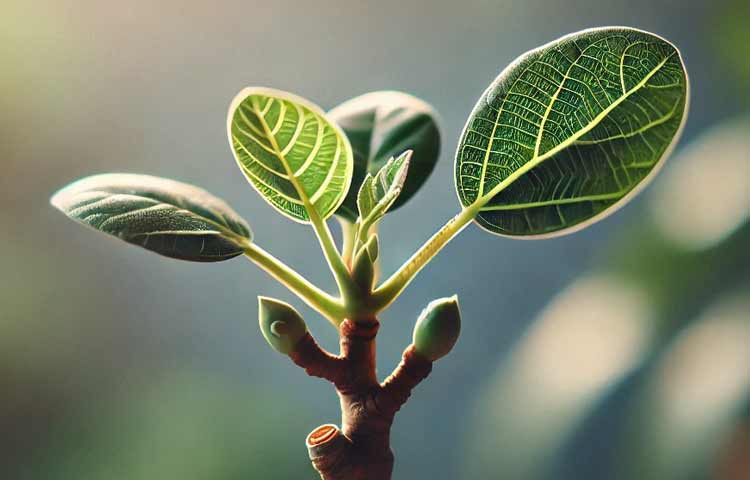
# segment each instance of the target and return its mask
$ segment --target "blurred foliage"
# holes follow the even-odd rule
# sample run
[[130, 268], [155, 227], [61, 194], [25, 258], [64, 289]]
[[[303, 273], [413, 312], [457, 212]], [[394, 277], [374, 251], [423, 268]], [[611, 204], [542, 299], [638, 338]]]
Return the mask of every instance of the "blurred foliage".
[[750, 85], [750, 55], [748, 55], [748, 45], [750, 45], [750, 30], [747, 25], [750, 17], [750, 3], [744, 0], [730, 0], [714, 11], [715, 20], [712, 24], [710, 39], [715, 51], [720, 55], [722, 64], [727, 66], [733, 82], [740, 94], [740, 100], [745, 108], [750, 107], [750, 97], [748, 93], [748, 85]]
[[[729, 443], [737, 428], [747, 424], [748, 419], [743, 409], [750, 401], [750, 322], [747, 317], [750, 307], [750, 282], [746, 281], [745, 288], [736, 289], [714, 301], [698, 317], [695, 322], [674, 338], [659, 355], [638, 393], [626, 422], [625, 438], [620, 449], [620, 477], [659, 480], [679, 480], [705, 478], [717, 478], [717, 470], [731, 466], [721, 464]], [[746, 468], [734, 472], [730, 478], [740, 478], [750, 473]]]
[[550, 303], [514, 347], [509, 357], [502, 359], [488, 385], [480, 395], [470, 417], [464, 468], [471, 478], [521, 478], [526, 479], [561, 478], [551, 467], [560, 450], [604, 394], [641, 361], [653, 339], [653, 315], [647, 297], [641, 289], [610, 274], [598, 273], [584, 276], [575, 282]]
[[299, 418], [283, 416], [284, 406], [273, 392], [257, 393], [229, 381], [219, 380], [216, 376], [174, 373], [159, 379], [151, 385], [125, 384], [123, 390], [100, 409], [85, 411], [69, 418], [50, 435], [48, 448], [18, 474], [17, 479], [82, 480], [101, 480], [208, 479], [236, 480], [310, 477], [311, 469], [305, 455], [304, 447], [296, 436]]

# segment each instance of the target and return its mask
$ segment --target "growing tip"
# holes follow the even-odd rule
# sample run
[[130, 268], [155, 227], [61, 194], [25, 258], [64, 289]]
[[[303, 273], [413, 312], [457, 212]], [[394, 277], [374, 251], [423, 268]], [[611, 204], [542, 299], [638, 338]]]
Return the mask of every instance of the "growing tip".
[[406, 150], [400, 154], [398, 158], [402, 158], [407, 164], [409, 163], [414, 152], [412, 149], [408, 149]]

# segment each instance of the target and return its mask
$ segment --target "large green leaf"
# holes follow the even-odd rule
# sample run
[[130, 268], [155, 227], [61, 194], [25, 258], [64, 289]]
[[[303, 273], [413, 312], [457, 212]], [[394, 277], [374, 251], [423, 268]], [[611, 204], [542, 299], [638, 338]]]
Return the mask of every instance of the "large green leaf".
[[410, 164], [410, 174], [402, 190], [401, 194], [392, 207], [394, 209], [402, 205], [414, 195], [426, 181], [438, 160], [440, 147], [440, 134], [437, 121], [437, 114], [429, 104], [408, 94], [392, 91], [379, 91], [365, 94], [345, 102], [329, 112], [328, 116], [342, 128], [350, 140], [354, 153], [354, 161], [353, 188], [335, 214], [353, 222], [357, 217], [357, 192], [367, 173], [375, 175], [390, 158], [397, 156], [409, 149], [414, 151]]
[[145, 175], [123, 174], [103, 174], [85, 178], [73, 183], [57, 192], [51, 199], [52, 204], [72, 219], [101, 231], [118, 237], [127, 242], [169, 257], [186, 260], [208, 262], [227, 260], [243, 253], [243, 244], [251, 240], [251, 233], [247, 223], [223, 201], [200, 188], [172, 180]]
[[306, 100], [286, 92], [265, 88], [250, 87], [242, 90], [232, 102], [228, 117], [228, 135], [237, 161], [243, 173], [265, 200], [285, 215], [298, 222], [307, 222], [310, 218], [309, 209], [313, 209], [324, 219], [332, 215], [343, 201], [350, 187], [353, 169], [352, 149], [345, 135], [338, 126], [328, 121], [320, 108]]
[[600, 28], [572, 34], [525, 54], [503, 71], [480, 98], [466, 125], [457, 150], [455, 177], [458, 196], [464, 206], [482, 206], [475, 220], [483, 227], [496, 234], [516, 236], [553, 236], [575, 231], [611, 213], [633, 196], [656, 172], [676, 141], [685, 119], [688, 100], [688, 81], [678, 50], [667, 41], [652, 34], [628, 28]]

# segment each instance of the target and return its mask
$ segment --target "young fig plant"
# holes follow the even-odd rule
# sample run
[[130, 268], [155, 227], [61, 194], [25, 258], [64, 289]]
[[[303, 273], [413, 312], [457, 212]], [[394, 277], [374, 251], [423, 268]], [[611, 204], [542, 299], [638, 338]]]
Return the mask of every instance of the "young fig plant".
[[[257, 86], [242, 90], [231, 104], [227, 121], [229, 143], [242, 173], [264, 200], [285, 217], [311, 226], [339, 289], [334, 295], [316, 286], [256, 243], [246, 222], [224, 202], [195, 186], [145, 175], [109, 174], [83, 178], [53, 195], [52, 204], [74, 220], [164, 256], [200, 262], [219, 261], [245, 255], [329, 321], [339, 332], [340, 350], [337, 356], [318, 346], [301, 315], [287, 302], [259, 296], [259, 330], [271, 346], [313, 376], [332, 382], [341, 401], [341, 426], [326, 424], [309, 433], [306, 442], [311, 462], [323, 480], [389, 480], [395, 459], [390, 447], [390, 430], [395, 416], [417, 385], [431, 373], [433, 363], [449, 353], [458, 339], [461, 323], [457, 296], [431, 301], [415, 323], [413, 340], [396, 369], [383, 382], [377, 377], [375, 340], [379, 329], [378, 314], [390, 305], [434, 256], [472, 221], [493, 234], [517, 238], [547, 238], [574, 232], [609, 215], [633, 197], [656, 174], [676, 142], [686, 119], [689, 91], [687, 75], [677, 48], [658, 36], [632, 28], [606, 27], [571, 34], [524, 54], [499, 74], [478, 100], [461, 135], [455, 158], [455, 184], [461, 209], [395, 272], [378, 284], [379, 259], [384, 255], [377, 224], [403, 204], [424, 184], [438, 159], [440, 136], [435, 111], [423, 101], [399, 92], [374, 92], [350, 100], [326, 114], [313, 103], [289, 93]], [[336, 244], [327, 221], [335, 214], [342, 226], [341, 245]]]

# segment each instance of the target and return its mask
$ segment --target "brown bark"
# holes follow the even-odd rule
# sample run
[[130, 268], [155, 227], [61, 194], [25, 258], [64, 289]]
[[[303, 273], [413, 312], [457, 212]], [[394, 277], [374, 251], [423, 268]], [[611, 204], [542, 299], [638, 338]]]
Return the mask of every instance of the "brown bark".
[[312, 463], [323, 480], [391, 480], [394, 458], [390, 445], [390, 431], [396, 413], [408, 399], [413, 388], [430, 373], [433, 363], [423, 357], [411, 346], [405, 351], [401, 362], [390, 377], [382, 383], [378, 381], [376, 373], [376, 337], [379, 327], [377, 319], [373, 317], [355, 321], [345, 320], [340, 326], [340, 356], [334, 356], [322, 349], [308, 333], [289, 356], [310, 375], [325, 379], [333, 383], [339, 395], [342, 415], [341, 429], [333, 425], [324, 425], [314, 430], [307, 438], [307, 445]]

